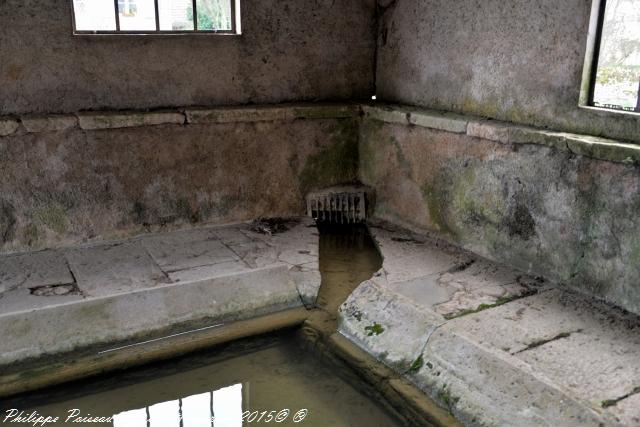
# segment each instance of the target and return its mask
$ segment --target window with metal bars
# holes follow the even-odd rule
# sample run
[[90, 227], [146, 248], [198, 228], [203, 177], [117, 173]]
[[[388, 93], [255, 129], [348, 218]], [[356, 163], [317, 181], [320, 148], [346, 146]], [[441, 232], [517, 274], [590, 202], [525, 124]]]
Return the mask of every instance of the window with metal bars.
[[74, 34], [169, 34], [192, 33], [217, 34], [240, 34], [240, 0], [72, 0]]
[[597, 21], [596, 35], [593, 48], [593, 60], [591, 64], [588, 105], [603, 108], [640, 113], [640, 0], [601, 0], [595, 2], [594, 16]]

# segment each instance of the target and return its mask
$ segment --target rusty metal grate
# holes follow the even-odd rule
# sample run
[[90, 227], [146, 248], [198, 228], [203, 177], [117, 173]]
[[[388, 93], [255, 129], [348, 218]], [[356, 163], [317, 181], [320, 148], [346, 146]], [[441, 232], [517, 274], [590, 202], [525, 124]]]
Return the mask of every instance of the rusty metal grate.
[[338, 224], [360, 223], [366, 221], [366, 192], [363, 188], [355, 187], [335, 187], [313, 192], [307, 195], [307, 214], [315, 220], [319, 222]]

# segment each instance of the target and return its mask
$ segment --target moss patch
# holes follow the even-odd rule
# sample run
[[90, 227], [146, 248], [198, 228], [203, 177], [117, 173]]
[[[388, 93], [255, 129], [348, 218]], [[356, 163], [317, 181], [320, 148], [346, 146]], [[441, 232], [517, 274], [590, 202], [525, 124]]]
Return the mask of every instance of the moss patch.
[[423, 355], [421, 354], [414, 361], [409, 368], [407, 372], [411, 374], [416, 373], [424, 366], [424, 362]]
[[441, 189], [435, 188], [425, 183], [422, 187], [423, 195], [427, 203], [427, 206], [431, 223], [435, 225], [440, 232], [447, 234], [457, 239], [457, 233], [449, 224], [447, 220], [448, 216], [446, 209], [448, 196], [446, 192]]
[[453, 395], [447, 384], [443, 384], [443, 385], [438, 391], [437, 398], [443, 403], [444, 403], [449, 412], [452, 413], [453, 409], [460, 399], [460, 398]]
[[38, 210], [34, 214], [34, 219], [39, 223], [59, 234], [62, 234], [66, 232], [68, 228], [68, 221], [67, 214], [64, 208], [58, 204], [54, 204]]
[[521, 294], [508, 296], [499, 298], [493, 303], [487, 304], [483, 303], [474, 309], [468, 309], [452, 314], [444, 315], [445, 319], [449, 320], [455, 318], [461, 317], [467, 315], [476, 313], [492, 308], [500, 306], [512, 301], [529, 296], [536, 294], [538, 292], [535, 290], [531, 290]]
[[310, 189], [326, 187], [339, 184], [348, 184], [356, 182], [358, 177], [358, 133], [357, 122], [353, 120], [341, 120], [331, 133], [331, 143], [315, 155], [308, 158], [299, 177], [301, 193], [306, 194]]
[[382, 334], [385, 330], [383, 326], [377, 323], [373, 324], [364, 328], [367, 336], [376, 336]]

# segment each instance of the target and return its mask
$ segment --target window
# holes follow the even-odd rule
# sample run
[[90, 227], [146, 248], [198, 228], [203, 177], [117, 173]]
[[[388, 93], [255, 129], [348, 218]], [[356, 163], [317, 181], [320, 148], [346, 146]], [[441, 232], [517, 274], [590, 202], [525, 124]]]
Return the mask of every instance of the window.
[[597, 30], [593, 48], [593, 68], [591, 72], [589, 105], [609, 109], [636, 112], [640, 112], [640, 0], [601, 0], [597, 12]]
[[74, 30], [74, 34], [155, 34], [200, 33], [240, 34], [240, 0], [72, 0]]

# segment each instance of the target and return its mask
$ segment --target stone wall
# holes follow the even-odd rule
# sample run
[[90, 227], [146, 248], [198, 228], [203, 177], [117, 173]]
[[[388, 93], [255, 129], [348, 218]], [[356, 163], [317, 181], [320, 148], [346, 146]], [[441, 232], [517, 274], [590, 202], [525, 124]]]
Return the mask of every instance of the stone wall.
[[433, 232], [456, 244], [496, 261], [554, 280], [571, 287], [607, 300], [636, 313], [640, 313], [640, 164], [640, 147], [611, 141], [481, 120], [468, 117], [406, 109], [368, 108], [361, 130], [360, 145], [360, 179], [376, 191], [375, 217], [417, 230]]
[[139, 109], [193, 105], [226, 105], [370, 98], [373, 91], [374, 26], [375, 0], [242, 0], [242, 36], [193, 35], [133, 36], [72, 36], [71, 0], [2, 0], [0, 7], [0, 115], [31, 113], [66, 113], [84, 110], [121, 109]]
[[353, 106], [319, 106], [291, 105], [287, 106], [252, 108], [193, 109], [150, 113], [87, 114], [25, 118], [0, 122], [0, 252], [32, 250], [87, 241], [117, 238], [165, 227], [187, 226], [192, 223], [230, 223], [263, 217], [304, 215], [304, 195], [312, 188], [341, 183], [350, 183], [357, 179], [357, 148], [359, 107]]
[[441, 110], [459, 112], [512, 122], [572, 132], [640, 142], [640, 118], [638, 114], [613, 112], [578, 107], [590, 25], [591, 6], [600, 0], [531, 1], [471, 0], [450, 1], [430, 0], [379, 0], [382, 8], [378, 40], [377, 99]]

